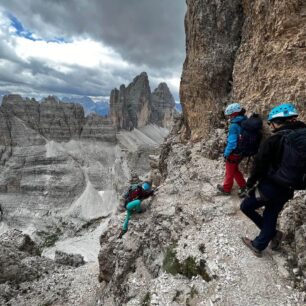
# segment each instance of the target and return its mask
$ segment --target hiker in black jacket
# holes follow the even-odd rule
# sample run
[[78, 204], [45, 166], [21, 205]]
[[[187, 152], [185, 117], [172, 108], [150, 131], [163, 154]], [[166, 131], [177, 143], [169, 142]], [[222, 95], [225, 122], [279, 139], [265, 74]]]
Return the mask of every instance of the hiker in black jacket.
[[[240, 207], [243, 213], [249, 217], [257, 226], [260, 230], [259, 236], [252, 240], [246, 237], [242, 237], [243, 242], [249, 247], [256, 256], [261, 257], [263, 251], [271, 241], [270, 245], [273, 250], [277, 250], [280, 246], [283, 235], [282, 231], [276, 230], [277, 220], [279, 214], [287, 201], [293, 197], [295, 189], [303, 189], [306, 175], [302, 165], [300, 165], [300, 159], [305, 157], [306, 153], [305, 149], [292, 147], [297, 150], [291, 150], [292, 144], [287, 141], [286, 135], [291, 135], [296, 138], [296, 134], [299, 138], [299, 145], [306, 146], [306, 124], [295, 119], [298, 115], [296, 108], [291, 104], [282, 104], [272, 109], [268, 118], [268, 123], [274, 134], [264, 142], [255, 158], [254, 165], [250, 176], [247, 181], [247, 187], [250, 191], [248, 197], [242, 202]], [[263, 216], [255, 210], [264, 206]], [[304, 157], [300, 154], [299, 152], [304, 152]], [[290, 149], [286, 149], [290, 145]], [[304, 182], [300, 183], [301, 179]]]

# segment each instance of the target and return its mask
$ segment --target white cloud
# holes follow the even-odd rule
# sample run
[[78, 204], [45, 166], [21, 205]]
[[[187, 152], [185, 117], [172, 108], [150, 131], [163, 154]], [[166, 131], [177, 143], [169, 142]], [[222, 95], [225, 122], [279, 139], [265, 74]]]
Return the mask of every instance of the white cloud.
[[[161, 82], [166, 82], [177, 99], [180, 79], [179, 81], [178, 71], [166, 66], [159, 68], [154, 67], [148, 62], [143, 61], [139, 63], [127, 60], [128, 56], [117, 50], [121, 49], [107, 46], [104, 41], [99, 39], [98, 35], [90, 35], [71, 33], [66, 42], [63, 34], [63, 41], [54, 41], [49, 35], [49, 41], [41, 39], [43, 33], [31, 33], [31, 28], [24, 31], [24, 37], [12, 26], [11, 21], [1, 8], [4, 4], [0, 4], [0, 91], [9, 91], [30, 96], [47, 95], [51, 94], [60, 95], [86, 95], [96, 97], [109, 95], [111, 88], [130, 83], [135, 76], [143, 71], [148, 72], [152, 91]], [[143, 53], [143, 59], [148, 57], [136, 44], [124, 49], [127, 53], [132, 52]], [[143, 41], [142, 47], [150, 42], [150, 37], [145, 41], [146, 37], [142, 35]], [[53, 23], [53, 27], [60, 31], [62, 26]], [[137, 34], [132, 31], [128, 31], [133, 38]], [[114, 27], [114, 34], [119, 30]], [[39, 14], [34, 18], [41, 18]], [[127, 41], [132, 37], [126, 37]], [[158, 56], [163, 57], [164, 53]], [[114, 26], [110, 25], [110, 29]]]
[[126, 68], [130, 65], [125, 61], [115, 52], [110, 48], [104, 46], [100, 43], [89, 39], [81, 40], [77, 40], [70, 42], [57, 42], [35, 41], [27, 39], [23, 37], [17, 37], [15, 40], [15, 49], [18, 56], [27, 60], [34, 58], [40, 60], [44, 60], [49, 63], [52, 68], [60, 69], [60, 65], [67, 65], [70, 72], [69, 65], [77, 65], [89, 68], [117, 67]]

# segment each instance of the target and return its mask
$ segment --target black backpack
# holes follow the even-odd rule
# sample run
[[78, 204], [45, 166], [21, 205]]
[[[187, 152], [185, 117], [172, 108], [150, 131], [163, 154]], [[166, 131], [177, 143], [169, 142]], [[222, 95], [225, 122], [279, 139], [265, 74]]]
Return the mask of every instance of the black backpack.
[[254, 155], [258, 152], [262, 136], [262, 128], [263, 124], [262, 120], [258, 114], [253, 114], [247, 119], [243, 121], [239, 124], [241, 127], [241, 132], [238, 139], [237, 147], [234, 152], [240, 154], [244, 157], [250, 157]]
[[301, 129], [291, 130], [286, 130], [279, 133], [283, 134], [281, 142], [282, 156], [280, 166], [271, 176], [274, 181], [283, 186], [289, 188], [296, 190], [301, 190], [306, 189], [306, 127]]

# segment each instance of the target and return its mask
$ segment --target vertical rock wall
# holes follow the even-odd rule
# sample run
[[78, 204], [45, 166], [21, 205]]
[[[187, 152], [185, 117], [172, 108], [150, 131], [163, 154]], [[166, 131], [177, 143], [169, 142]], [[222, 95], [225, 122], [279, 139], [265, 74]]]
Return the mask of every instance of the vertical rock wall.
[[218, 117], [225, 103], [232, 101], [240, 102], [250, 111], [254, 110], [265, 113], [273, 106], [281, 102], [286, 102], [290, 101], [296, 104], [305, 117], [304, 113], [306, 96], [306, 2], [302, 0], [275, 1], [257, 0], [214, 1], [200, 0], [187, 0], [188, 9], [185, 20], [186, 36], [186, 58], [183, 70], [180, 93], [187, 135], [194, 139], [208, 136], [211, 129], [218, 125]]
[[296, 103], [301, 110], [304, 110], [306, 105], [306, 66], [306, 0], [284, 0], [269, 1], [257, 0], [255, 1], [243, 1], [245, 20], [243, 28], [241, 45], [235, 61], [234, 72], [234, 91], [233, 95], [235, 100], [240, 102], [250, 110], [267, 111], [274, 105], [283, 102], [291, 101]]
[[214, 0], [187, 0], [188, 8], [185, 19], [186, 39], [186, 59], [183, 68], [180, 91], [180, 97], [183, 109], [185, 125], [187, 136], [191, 135], [192, 139], [198, 139], [209, 134], [211, 128], [218, 123], [220, 112], [224, 104], [228, 100], [232, 87], [232, 74], [236, 51], [239, 48], [243, 21], [243, 16], [241, 0], [224, 1]]

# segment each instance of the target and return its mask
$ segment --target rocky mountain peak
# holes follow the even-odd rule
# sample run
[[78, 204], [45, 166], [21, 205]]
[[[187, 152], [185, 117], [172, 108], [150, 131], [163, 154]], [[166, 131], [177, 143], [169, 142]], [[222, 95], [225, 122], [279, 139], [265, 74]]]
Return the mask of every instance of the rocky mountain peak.
[[169, 127], [171, 124], [175, 106], [174, 99], [166, 83], [161, 83], [152, 94], [147, 73], [143, 71], [140, 75], [136, 76], [130, 84], [126, 88], [125, 85], [121, 85], [119, 90], [116, 88], [112, 90], [110, 97], [110, 116], [117, 129], [125, 129], [130, 130], [134, 128], [139, 128], [151, 123], [164, 127]]

